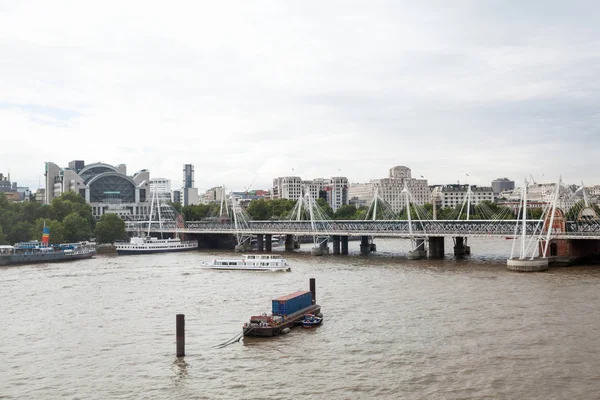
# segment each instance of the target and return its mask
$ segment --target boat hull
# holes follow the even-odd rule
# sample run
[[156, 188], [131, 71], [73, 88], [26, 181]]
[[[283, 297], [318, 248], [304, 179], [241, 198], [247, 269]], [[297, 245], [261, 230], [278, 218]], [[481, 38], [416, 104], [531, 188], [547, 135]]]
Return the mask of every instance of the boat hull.
[[67, 253], [26, 254], [16, 254], [0, 256], [0, 266], [7, 266], [22, 265], [42, 263], [52, 263], [72, 261], [92, 258], [97, 253], [94, 251], [88, 251], [90, 252], [76, 253], [71, 254]]
[[281, 271], [286, 272], [290, 272], [292, 268], [288, 267], [275, 267], [271, 268], [265, 267], [259, 267], [237, 266], [239, 267], [233, 266], [218, 266], [206, 265], [202, 265], [198, 268], [204, 269], [223, 270], [245, 271], [276, 272]]
[[179, 252], [197, 250], [199, 247], [192, 247], [188, 248], [184, 248], [164, 249], [117, 249], [116, 251], [118, 255], [134, 255], [149, 254], [166, 253]]

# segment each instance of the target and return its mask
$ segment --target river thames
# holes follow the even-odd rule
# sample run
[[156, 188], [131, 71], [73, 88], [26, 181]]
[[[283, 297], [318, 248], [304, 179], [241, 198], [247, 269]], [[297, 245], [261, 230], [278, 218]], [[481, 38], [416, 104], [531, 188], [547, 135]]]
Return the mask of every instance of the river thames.
[[[201, 251], [173, 254], [130, 256], [98, 256], [94, 259], [67, 263], [0, 268], [0, 399], [254, 399], [259, 398], [286, 399], [294, 397], [333, 399], [471, 399], [492, 398], [538, 399], [596, 399], [600, 390], [600, 267], [590, 266], [551, 268], [548, 272], [523, 274], [506, 271], [505, 263], [510, 251], [510, 240], [470, 239], [473, 256], [466, 260], [454, 260], [450, 254], [443, 260], [406, 260], [407, 240], [377, 240], [378, 251], [370, 256], [357, 256], [359, 242], [350, 242], [351, 255], [315, 257], [309, 254], [310, 246], [304, 244], [300, 252], [286, 254], [293, 271], [277, 273], [199, 270], [199, 263], [234, 252]], [[271, 299], [298, 290], [309, 290], [309, 278], [316, 278], [317, 300], [325, 317], [323, 325], [314, 329], [295, 328], [287, 335], [266, 339], [247, 338], [226, 348], [213, 347], [238, 334], [250, 316], [270, 311]], [[175, 356], [175, 314], [186, 314], [186, 357], [178, 361]], [[446, 240], [446, 252], [453, 250]]]

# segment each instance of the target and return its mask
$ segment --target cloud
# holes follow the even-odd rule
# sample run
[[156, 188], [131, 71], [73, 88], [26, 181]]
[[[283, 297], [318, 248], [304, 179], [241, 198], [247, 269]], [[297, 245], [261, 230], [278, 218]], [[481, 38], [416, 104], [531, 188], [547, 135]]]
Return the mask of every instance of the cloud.
[[321, 3], [284, 1], [267, 3], [229, 2], [172, 2], [167, 5], [140, 1], [74, 2], [70, 1], [4, 3], [0, 8], [0, 172], [9, 169], [16, 180], [37, 182], [45, 160], [64, 165], [72, 159], [127, 164], [130, 173], [147, 167], [153, 176], [173, 179], [173, 188], [181, 183], [183, 163], [195, 164], [197, 185], [201, 190], [223, 184], [233, 189], [268, 188], [275, 176], [291, 175], [291, 169], [305, 179], [338, 175], [341, 171], [352, 183], [385, 176], [392, 165], [407, 165], [433, 183], [456, 182], [468, 172], [473, 183], [488, 184], [498, 176], [564, 176], [566, 180], [598, 183], [594, 172], [600, 165], [592, 150], [598, 146], [599, 56], [599, 5], [594, 2], [487, 2], [473, 1], [441, 2], [375, 1], [367, 3], [340, 1]]

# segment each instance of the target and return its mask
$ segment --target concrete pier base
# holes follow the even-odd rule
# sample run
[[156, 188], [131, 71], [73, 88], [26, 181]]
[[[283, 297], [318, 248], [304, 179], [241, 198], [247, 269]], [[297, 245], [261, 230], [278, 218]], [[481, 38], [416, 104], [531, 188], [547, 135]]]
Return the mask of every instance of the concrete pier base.
[[417, 260], [422, 258], [421, 253], [420, 251], [416, 250], [411, 250], [413, 251], [408, 251], [407, 256], [408, 259], [411, 260]]
[[245, 252], [246, 250], [246, 246], [245, 248], [244, 244], [239, 244], [235, 246], [234, 251], [237, 252]]
[[507, 260], [507, 268], [512, 271], [521, 272], [537, 272], [544, 271], [548, 269], [548, 258], [521, 259], [516, 258], [512, 258]]
[[313, 247], [311, 250], [311, 255], [316, 256], [321, 256], [325, 253], [323, 253], [323, 249], [320, 247]]
[[461, 257], [470, 254], [470, 246], [467, 254], [467, 247], [465, 243], [465, 238], [463, 237], [455, 237], [454, 240], [454, 255], [458, 257]]
[[427, 258], [427, 252], [425, 246], [425, 239], [423, 238], [416, 238], [415, 241], [415, 249], [419, 254], [419, 258]]
[[271, 252], [272, 250], [272, 235], [270, 234], [266, 234], [265, 237], [265, 251], [267, 252]]
[[330, 249], [328, 246], [328, 241], [326, 240], [322, 242], [321, 242], [319, 246], [323, 255], [329, 255], [330, 253]]
[[340, 253], [340, 236], [334, 235], [332, 239], [333, 239], [332, 248], [333, 246], [333, 254], [335, 255], [339, 255]]
[[285, 240], [285, 251], [293, 251], [294, 249], [294, 240], [293, 235], [287, 234]]
[[361, 238], [360, 251], [362, 255], [369, 255], [371, 251], [371, 247], [369, 241], [369, 237], [367, 236], [362, 236]]
[[444, 237], [429, 237], [429, 258], [436, 259], [443, 259], [444, 257], [445, 250], [444, 249]]
[[264, 235], [262, 234], [257, 234], [256, 236], [257, 238], [256, 243], [257, 251], [262, 252], [264, 251]]
[[341, 236], [341, 254], [344, 255], [348, 255], [348, 245], [349, 237], [347, 236]]

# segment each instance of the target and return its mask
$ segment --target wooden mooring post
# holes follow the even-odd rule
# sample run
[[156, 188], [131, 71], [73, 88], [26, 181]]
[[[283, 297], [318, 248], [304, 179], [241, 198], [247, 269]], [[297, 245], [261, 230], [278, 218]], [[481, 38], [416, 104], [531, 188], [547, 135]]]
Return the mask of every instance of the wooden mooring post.
[[177, 314], [176, 317], [176, 349], [177, 357], [185, 357], [185, 314]]
[[316, 279], [314, 278], [310, 278], [310, 290], [312, 298], [312, 304], [316, 304]]

